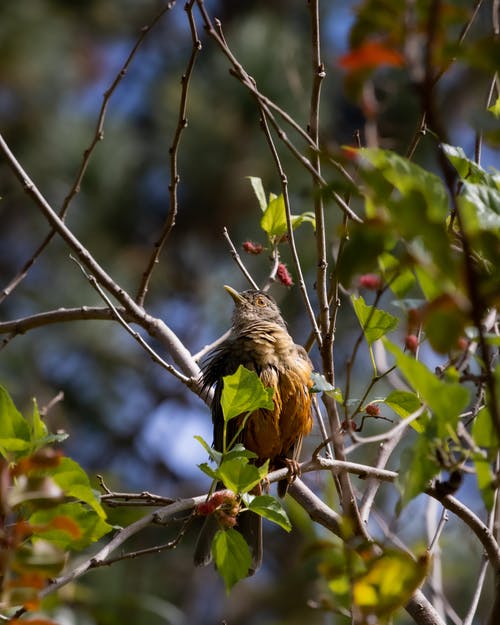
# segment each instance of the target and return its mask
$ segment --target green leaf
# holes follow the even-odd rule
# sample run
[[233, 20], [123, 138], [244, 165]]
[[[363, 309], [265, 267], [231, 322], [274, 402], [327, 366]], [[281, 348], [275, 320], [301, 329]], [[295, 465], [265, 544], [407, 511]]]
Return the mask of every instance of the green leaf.
[[460, 147], [451, 146], [446, 144], [442, 144], [441, 147], [449, 160], [453, 165], [457, 171], [461, 179], [470, 183], [488, 184], [491, 180], [491, 176], [476, 163], [467, 157], [463, 149]]
[[251, 176], [247, 176], [248, 180], [249, 180], [254, 192], [256, 196], [260, 207], [263, 213], [266, 210], [267, 206], [266, 196], [261, 178]]
[[279, 196], [269, 202], [261, 219], [260, 224], [263, 230], [267, 233], [269, 237], [281, 236], [287, 232], [286, 212], [285, 207], [284, 198], [281, 193]]
[[440, 438], [446, 438], [451, 431], [455, 431], [460, 414], [466, 406], [469, 400], [469, 391], [458, 383], [439, 380], [423, 363], [404, 353], [396, 346], [384, 338], [385, 347], [395, 356], [397, 364], [400, 370], [417, 393], [435, 414], [437, 421], [436, 435]]
[[[426, 170], [409, 160], [391, 151], [374, 148], [363, 148], [358, 151], [362, 158], [369, 162], [383, 177], [386, 181], [396, 189], [402, 198], [409, 198], [417, 193], [423, 197], [427, 214], [433, 221], [444, 221], [448, 212], [448, 204], [447, 193], [442, 181], [438, 176]], [[383, 193], [386, 193], [387, 189], [383, 189]]]
[[313, 386], [309, 392], [316, 393], [323, 392], [333, 398], [342, 405], [343, 403], [343, 398], [342, 394], [341, 389], [337, 388], [330, 384], [322, 374], [315, 372], [311, 372], [311, 379], [313, 382]]
[[365, 304], [363, 297], [353, 295], [351, 298], [356, 315], [363, 330], [366, 340], [370, 345], [377, 340], [381, 338], [390, 331], [396, 328], [399, 322], [397, 318], [386, 312]]
[[82, 468], [72, 459], [63, 457], [58, 466], [42, 472], [51, 477], [58, 486], [64, 491], [65, 495], [83, 501], [93, 509], [103, 520], [107, 517], [101, 505], [98, 497], [95, 493], [90, 484], [89, 478]]
[[[271, 199], [261, 219], [261, 227], [267, 234], [269, 238], [280, 237], [286, 233], [288, 229], [287, 225], [285, 204], [283, 194]], [[304, 222], [310, 222], [315, 229], [315, 217], [313, 212], [305, 212], [299, 215], [291, 215], [291, 220], [292, 228], [294, 229]]]
[[493, 114], [496, 119], [500, 119], [500, 95], [496, 100], [494, 104], [486, 109]]
[[234, 374], [223, 377], [223, 388], [221, 396], [221, 405], [225, 421], [249, 412], [262, 408], [270, 410], [274, 409], [273, 396], [274, 392], [273, 389], [264, 387], [259, 377], [254, 371], [250, 371], [241, 365]]
[[201, 436], [195, 435], [194, 438], [200, 443], [207, 453], [212, 460], [218, 464], [220, 464], [222, 457], [222, 453], [216, 450], [204, 440]]
[[88, 508], [76, 502], [62, 504], [46, 509], [39, 510], [32, 515], [29, 520], [30, 525], [35, 528], [35, 536], [40, 536], [63, 549], [69, 549], [80, 550], [87, 547], [112, 530], [112, 526], [107, 523], [93, 510]]
[[48, 433], [47, 427], [41, 418], [36, 400], [33, 400], [33, 411], [31, 419], [30, 430], [31, 438], [32, 442], [43, 440], [47, 437]]
[[435, 451], [435, 443], [436, 425], [435, 420], [425, 415], [421, 420], [423, 432], [417, 436], [416, 441], [409, 447], [402, 451], [400, 461], [400, 467], [396, 483], [401, 493], [401, 499], [398, 505], [398, 512], [411, 500], [418, 495], [425, 491], [432, 479], [438, 474], [441, 469], [436, 460]]
[[480, 229], [485, 230], [498, 230], [500, 227], [500, 190], [491, 186], [487, 186], [483, 184], [471, 184], [464, 181], [458, 200], [465, 226], [465, 229], [469, 235], [477, 233]]
[[485, 456], [480, 453], [474, 453], [472, 457], [475, 469], [477, 482], [483, 501], [487, 510], [491, 512], [494, 502], [494, 477], [490, 461]]
[[2, 386], [0, 386], [0, 452], [6, 460], [11, 453], [16, 459], [23, 456], [23, 452], [29, 453], [31, 446], [31, 438], [29, 426], [27, 422], [15, 406], [7, 390]]
[[477, 446], [484, 448], [490, 451], [490, 458], [493, 458], [498, 448], [498, 438], [491, 414], [487, 406], [484, 406], [478, 413], [475, 418], [472, 425], [472, 437]]
[[[409, 416], [418, 410], [421, 406], [421, 402], [415, 393], [407, 391], [394, 390], [384, 400], [387, 405], [399, 416], [403, 419]], [[419, 420], [414, 420], [410, 425], [418, 432], [422, 432], [423, 428]]]
[[239, 458], [239, 459], [243, 458], [254, 459], [258, 458], [257, 454], [251, 451], [246, 449], [241, 443], [237, 443], [228, 451], [224, 455], [224, 460], [226, 461], [235, 458]]
[[249, 492], [254, 487], [267, 475], [269, 462], [267, 461], [261, 468], [249, 463], [247, 458], [236, 457], [229, 460], [223, 460], [216, 472], [217, 477], [224, 483], [225, 487], [238, 494]]
[[282, 505], [276, 498], [269, 495], [260, 495], [252, 498], [248, 506], [248, 509], [277, 524], [288, 532], [292, 529], [290, 521]]
[[403, 297], [414, 285], [416, 281], [415, 275], [409, 268], [402, 265], [401, 260], [387, 252], [383, 252], [378, 259], [378, 263], [383, 275], [385, 283], [388, 283], [391, 290], [398, 298]]
[[387, 622], [387, 618], [400, 607], [404, 606], [415, 591], [422, 583], [428, 572], [429, 556], [425, 556], [416, 560], [409, 554], [395, 549], [385, 549], [383, 553], [367, 562], [366, 571], [355, 577], [352, 583], [352, 593], [353, 601], [362, 614], [373, 617], [375, 614], [379, 619], [367, 618], [365, 622]]
[[212, 553], [214, 561], [218, 571], [224, 580], [225, 586], [228, 593], [237, 582], [247, 576], [251, 566], [252, 560], [249, 547], [240, 533], [234, 529], [229, 529], [224, 531], [220, 529], [215, 535], [212, 544]]
[[212, 468], [209, 464], [205, 463], [198, 464], [198, 468], [204, 473], [212, 479], [217, 480], [218, 476], [217, 469]]

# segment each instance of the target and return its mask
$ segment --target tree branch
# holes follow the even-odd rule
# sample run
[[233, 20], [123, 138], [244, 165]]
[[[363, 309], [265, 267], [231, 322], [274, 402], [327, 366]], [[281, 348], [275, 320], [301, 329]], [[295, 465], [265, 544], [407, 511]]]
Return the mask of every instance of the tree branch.
[[192, 40], [192, 48], [186, 70], [181, 78], [181, 93], [178, 116], [178, 120], [172, 143], [169, 149], [170, 161], [170, 181], [169, 188], [170, 207], [166, 219], [145, 270], [136, 297], [136, 301], [139, 305], [143, 306], [154, 268], [158, 263], [161, 252], [174, 226], [178, 210], [178, 200], [177, 191], [180, 180], [178, 168], [178, 151], [183, 130], [188, 126], [187, 109], [187, 101], [190, 81], [197, 56], [202, 47], [197, 31], [192, 11], [194, 0], [190, 0], [184, 7], [188, 16]]

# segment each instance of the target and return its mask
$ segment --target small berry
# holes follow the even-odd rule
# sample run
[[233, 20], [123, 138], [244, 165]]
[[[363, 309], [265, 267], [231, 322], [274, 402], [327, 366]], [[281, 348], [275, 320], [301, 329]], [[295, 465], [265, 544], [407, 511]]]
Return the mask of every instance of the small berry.
[[293, 285], [293, 280], [285, 264], [279, 263], [277, 270], [276, 275], [279, 281], [285, 286], [289, 287]]
[[405, 347], [411, 352], [415, 354], [418, 346], [418, 340], [417, 336], [413, 334], [410, 334], [405, 337]]
[[378, 404], [374, 403], [369, 403], [365, 408], [366, 414], [370, 416], [379, 416], [380, 414], [380, 408]]
[[458, 349], [462, 351], [466, 351], [469, 347], [469, 340], [465, 337], [462, 336], [458, 338], [457, 345]]
[[260, 254], [263, 250], [263, 245], [259, 243], [255, 243], [251, 241], [245, 241], [242, 245], [244, 251], [250, 254], [256, 255]]
[[380, 276], [376, 274], [365, 274], [359, 277], [359, 282], [360, 286], [367, 289], [372, 290], [376, 290], [381, 287], [382, 281]]

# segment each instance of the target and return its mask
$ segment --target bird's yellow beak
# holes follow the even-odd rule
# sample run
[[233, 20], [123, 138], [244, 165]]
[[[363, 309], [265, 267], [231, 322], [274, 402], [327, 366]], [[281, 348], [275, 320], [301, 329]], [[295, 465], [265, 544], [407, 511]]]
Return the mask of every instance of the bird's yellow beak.
[[242, 303], [244, 300], [238, 291], [227, 285], [224, 285], [224, 288], [232, 298], [235, 303], [238, 304]]

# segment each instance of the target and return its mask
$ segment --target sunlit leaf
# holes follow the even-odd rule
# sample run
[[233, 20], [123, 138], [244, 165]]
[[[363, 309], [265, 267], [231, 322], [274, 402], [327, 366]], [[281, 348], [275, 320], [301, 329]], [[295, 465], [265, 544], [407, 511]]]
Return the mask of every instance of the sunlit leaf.
[[54, 481], [64, 492], [68, 496], [84, 502], [92, 508], [103, 520], [107, 517], [101, 505], [98, 497], [95, 493], [90, 484], [89, 478], [82, 468], [73, 460], [69, 458], [62, 458], [60, 464], [55, 468], [50, 470], [49, 475]]
[[236, 493], [243, 493], [248, 492], [260, 482], [264, 478], [268, 471], [268, 462], [259, 467], [253, 464], [249, 464], [247, 457], [238, 457], [227, 460], [223, 460], [220, 466], [216, 471], [217, 477], [224, 483], [225, 487]]
[[274, 391], [270, 388], [264, 387], [259, 377], [254, 371], [250, 371], [241, 365], [240, 365], [235, 373], [223, 378], [223, 388], [221, 396], [221, 405], [224, 417], [226, 421], [243, 414], [262, 408], [270, 410], [274, 409], [273, 397]]
[[222, 457], [222, 453], [216, 450], [210, 445], [199, 435], [195, 435], [194, 438], [200, 443], [207, 453], [212, 460], [219, 465]]
[[266, 196], [261, 178], [258, 177], [248, 176], [248, 180], [249, 180], [254, 192], [256, 196], [260, 207], [263, 213], [266, 210], [267, 206]]
[[[283, 236], [287, 231], [286, 209], [283, 195], [281, 194], [269, 202], [261, 219], [261, 226], [270, 238]], [[315, 229], [315, 217], [313, 212], [305, 212], [299, 215], [291, 215], [291, 223], [293, 230], [304, 222], [310, 222]]]
[[469, 390], [456, 382], [449, 382], [439, 379], [421, 362], [403, 352], [389, 341], [384, 339], [385, 346], [395, 356], [397, 365], [416, 392], [434, 413], [437, 418], [437, 435], [442, 438], [449, 436], [450, 428], [454, 431], [460, 414], [469, 401]]
[[490, 457], [493, 458], [498, 448], [498, 437], [489, 408], [487, 406], [483, 406], [479, 411], [474, 420], [472, 426], [472, 436], [474, 441], [477, 446], [487, 449], [490, 453]]
[[500, 119], [500, 95], [496, 100], [494, 104], [486, 109], [494, 115], [496, 119]]
[[214, 561], [218, 571], [224, 580], [225, 586], [228, 593], [237, 582], [247, 576], [251, 566], [252, 560], [249, 547], [240, 533], [232, 528], [224, 531], [220, 530], [216, 533], [212, 543], [212, 553]]
[[69, 549], [80, 550], [95, 542], [112, 530], [112, 526], [107, 523], [93, 510], [76, 502], [61, 504], [52, 508], [39, 510], [30, 517], [29, 522], [38, 536], [40, 536], [63, 549]]
[[416, 561], [407, 553], [395, 550], [385, 550], [383, 554], [368, 563], [366, 573], [355, 578], [353, 585], [353, 601], [365, 616], [374, 615], [381, 617], [388, 616], [400, 607], [404, 606], [411, 596], [424, 580], [428, 571], [428, 556], [423, 556]]
[[425, 491], [434, 477], [440, 472], [441, 468], [436, 460], [435, 451], [435, 445], [436, 423], [426, 415], [421, 418], [422, 433], [418, 434], [415, 443], [403, 450], [400, 457], [400, 465], [396, 484], [401, 494], [401, 498], [397, 507], [398, 512], [415, 497]]
[[[399, 416], [404, 419], [417, 411], [421, 407], [421, 403], [416, 394], [408, 391], [394, 390], [384, 400], [387, 405]], [[422, 432], [423, 428], [419, 421], [420, 420], [413, 420], [410, 425], [418, 432]]]
[[282, 505], [276, 498], [269, 495], [260, 495], [252, 498], [248, 508], [257, 514], [277, 524], [288, 532], [292, 529], [290, 521]]
[[356, 296], [354, 294], [351, 298], [355, 312], [368, 343], [371, 344], [396, 328], [399, 322], [397, 318], [390, 314], [382, 310], [376, 309], [372, 306], [366, 305], [362, 296]]
[[496, 230], [500, 229], [500, 190], [483, 184], [471, 184], [464, 181], [458, 200], [460, 208], [461, 206], [466, 231], [470, 234], [476, 233], [479, 229], [492, 230]]
[[31, 438], [28, 423], [16, 408], [10, 396], [4, 387], [0, 386], [0, 453], [6, 458], [12, 453], [16, 457], [27, 451], [31, 448], [30, 442]]
[[472, 457], [476, 474], [477, 484], [486, 508], [489, 512], [492, 510], [494, 502], [494, 477], [491, 462], [485, 456], [480, 453], [474, 453]]

